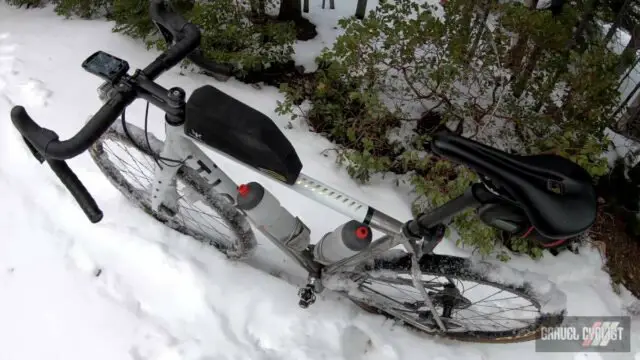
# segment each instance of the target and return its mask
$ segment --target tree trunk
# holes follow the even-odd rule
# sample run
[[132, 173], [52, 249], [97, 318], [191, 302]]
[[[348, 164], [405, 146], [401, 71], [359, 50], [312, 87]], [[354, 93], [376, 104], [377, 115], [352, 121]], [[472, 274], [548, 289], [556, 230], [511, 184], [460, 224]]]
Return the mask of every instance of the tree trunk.
[[303, 5], [303, 12], [305, 13], [309, 13], [309, 0], [304, 0]]
[[282, 21], [295, 20], [299, 20], [302, 16], [301, 0], [281, 0], [280, 8], [279, 10], [278, 19]]
[[[476, 2], [471, 1], [465, 2], [461, 6], [459, 10], [460, 19], [460, 23], [465, 24], [469, 24], [470, 26], [466, 28], [461, 29], [459, 36], [463, 40], [464, 48], [460, 50], [462, 50], [462, 54], [466, 57], [468, 57], [470, 52], [471, 46], [473, 28], [472, 27], [472, 21], [473, 21], [476, 8]], [[451, 51], [457, 51], [456, 49]]]
[[366, 11], [367, 4], [367, 0], [358, 0], [357, 3], [355, 15], [355, 17], [361, 20], [364, 19]]
[[469, 52], [469, 59], [472, 59], [475, 54], [483, 35], [486, 30], [486, 22], [490, 14], [491, 8], [490, 4], [492, 3], [488, 0], [485, 4], [482, 15], [477, 18], [473, 25], [473, 29], [477, 29], [476, 34]]
[[605, 43], [608, 44], [612, 39], [616, 32], [620, 27], [624, 17], [624, 15], [627, 10], [627, 6], [630, 2], [630, 0], [625, 0], [625, 1], [616, 15], [616, 18], [614, 22], [611, 26], [605, 37]]
[[621, 18], [619, 15], [618, 18], [616, 20], [611, 26], [609, 30], [605, 36], [605, 44], [607, 44], [610, 42], [620, 26], [620, 22]]
[[636, 92], [635, 97], [633, 101], [629, 106], [626, 112], [621, 119], [616, 125], [616, 130], [622, 134], [628, 136], [633, 132], [632, 129], [637, 131], [638, 123], [638, 116], [640, 112], [640, 92]]
[[259, 22], [265, 19], [265, 1], [263, 0], [251, 0], [250, 3], [251, 8], [251, 12], [253, 19], [253, 21], [257, 21]]
[[631, 65], [635, 63], [636, 54], [638, 49], [640, 49], [640, 22], [634, 26], [629, 43], [626, 46], [621, 55], [621, 59], [617, 69], [618, 76], [622, 76]]
[[[335, 9], [335, 5], [334, 0], [330, 0], [330, 9]], [[322, 0], [322, 9], [325, 9], [326, 1], [327, 0]]]
[[526, 63], [524, 70], [519, 76], [514, 86], [513, 90], [513, 94], [517, 99], [522, 95], [532, 74], [535, 69], [539, 59], [542, 54], [542, 50], [540, 46], [536, 46], [531, 53]]
[[582, 18], [578, 24], [573, 39], [572, 44], [570, 48], [575, 49], [577, 45], [581, 45], [579, 49], [577, 49], [580, 54], [584, 53], [587, 49], [585, 35], [587, 31], [592, 26], [599, 5], [601, 5], [601, 0], [593, 0], [587, 8], [583, 14]]
[[[583, 39], [583, 36], [588, 27], [593, 21], [597, 8], [600, 3], [600, 0], [594, 0], [590, 3], [590, 7], [588, 7], [578, 25], [570, 45], [568, 48], [570, 50], [574, 50]], [[565, 97], [561, 108], [564, 110], [572, 103], [574, 89], [569, 89], [569, 90]], [[583, 46], [582, 48], [575, 49], [581, 54], [585, 52], [587, 48]], [[568, 51], [565, 58], [568, 64], [570, 54]], [[567, 65], [566, 64], [564, 72], [566, 72]]]
[[[556, 70], [552, 78], [544, 86], [544, 100], [538, 100], [535, 109], [539, 112], [542, 108], [555, 88], [560, 77], [568, 71], [570, 55], [572, 50], [574, 50], [578, 42], [578, 39], [586, 29], [588, 24], [593, 18], [596, 12], [596, 8], [600, 4], [600, 0], [591, 0], [588, 4], [580, 20], [576, 25], [576, 29], [573, 37], [568, 42], [562, 56], [564, 59], [563, 65], [560, 69]], [[566, 108], [567, 104], [563, 102], [562, 109]]]
[[[515, 70], [520, 68], [523, 60], [526, 54], [530, 37], [528, 34], [518, 34], [518, 39], [514, 47], [509, 51], [509, 55], [507, 65], [511, 70], [515, 72]], [[538, 0], [526, 0], [525, 4], [530, 10], [534, 10], [537, 8]]]

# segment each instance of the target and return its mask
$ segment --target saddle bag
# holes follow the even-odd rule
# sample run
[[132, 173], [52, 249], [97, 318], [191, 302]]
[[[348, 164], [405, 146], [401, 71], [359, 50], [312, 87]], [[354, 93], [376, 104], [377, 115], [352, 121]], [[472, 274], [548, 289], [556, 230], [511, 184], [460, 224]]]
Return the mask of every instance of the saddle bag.
[[481, 221], [487, 225], [499, 230], [500, 232], [502, 243], [513, 252], [519, 252], [513, 246], [512, 239], [517, 238], [525, 238], [531, 240], [535, 246], [544, 249], [548, 249], [554, 255], [563, 250], [568, 249], [574, 249], [580, 237], [579, 235], [573, 237], [561, 239], [552, 239], [543, 235], [535, 229], [522, 209], [514, 205], [506, 203], [493, 203], [484, 205], [477, 209], [477, 214]]

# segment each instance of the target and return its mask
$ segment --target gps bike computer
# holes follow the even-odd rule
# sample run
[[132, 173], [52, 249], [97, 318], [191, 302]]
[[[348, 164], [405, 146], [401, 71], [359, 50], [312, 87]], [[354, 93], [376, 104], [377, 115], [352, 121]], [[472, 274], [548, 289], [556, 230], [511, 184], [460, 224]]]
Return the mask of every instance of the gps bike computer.
[[91, 73], [103, 79], [111, 82], [115, 82], [125, 75], [129, 69], [129, 64], [125, 61], [102, 51], [97, 51], [86, 59], [82, 64], [82, 68]]

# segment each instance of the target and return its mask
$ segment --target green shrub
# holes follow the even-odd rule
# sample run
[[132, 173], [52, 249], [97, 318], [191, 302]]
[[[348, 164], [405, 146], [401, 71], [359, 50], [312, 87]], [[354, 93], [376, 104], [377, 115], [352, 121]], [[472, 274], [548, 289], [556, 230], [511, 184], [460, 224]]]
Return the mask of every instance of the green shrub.
[[[253, 16], [250, 1], [225, 0], [203, 1], [175, 0], [171, 2], [173, 8], [188, 20], [199, 26], [202, 32], [201, 48], [208, 59], [220, 63], [232, 64], [237, 70], [237, 74], [242, 75], [249, 71], [258, 71], [277, 63], [284, 63], [291, 60], [293, 53], [293, 44], [295, 40], [295, 25], [291, 22], [280, 22], [266, 16], [260, 21]], [[115, 0], [111, 17], [116, 23], [114, 30], [136, 38], [143, 38], [150, 46], [162, 49], [166, 48], [163, 40], [154, 35], [155, 29], [148, 13], [148, 1], [132, 0]], [[273, 12], [274, 4], [265, 1], [265, 6]]]
[[13, 6], [20, 7], [32, 8], [41, 7], [49, 2], [48, 0], [6, 0], [8, 4]]
[[257, 70], [267, 68], [276, 63], [284, 63], [292, 59], [293, 51], [293, 44], [295, 40], [295, 25], [291, 22], [279, 22], [267, 17], [262, 22], [252, 21], [251, 3], [234, 0], [216, 0], [207, 2], [197, 2], [188, 16], [189, 20], [200, 26], [203, 32], [201, 46], [207, 58], [219, 62], [232, 64], [242, 72]]
[[[362, 20], [347, 18], [340, 21], [343, 32], [332, 48], [326, 49], [318, 59], [321, 69], [311, 82], [281, 87], [286, 99], [277, 105], [279, 113], [305, 117], [313, 129], [324, 134], [339, 145], [338, 162], [346, 158], [349, 174], [365, 182], [372, 174], [390, 171], [411, 174], [417, 197], [414, 211], [437, 206], [460, 194], [476, 177], [468, 170], [425, 155], [422, 145], [432, 134], [416, 127], [417, 118], [426, 113], [435, 112], [442, 114], [442, 123], [462, 131], [464, 136], [516, 153], [525, 154], [552, 152], [573, 160], [597, 177], [607, 173], [606, 160], [601, 156], [609, 143], [603, 132], [618, 101], [615, 67], [618, 58], [596, 39], [589, 39], [585, 48], [567, 48], [579, 12], [570, 9], [557, 18], [547, 12], [535, 12], [515, 3], [477, 2], [451, 0], [446, 3], [444, 17], [439, 17], [428, 3], [419, 4], [412, 0], [383, 1]], [[484, 255], [492, 254], [497, 243], [496, 231], [479, 222], [469, 211], [454, 218], [454, 226], [461, 235], [460, 243], [473, 246]], [[527, 34], [520, 55], [516, 54], [510, 40], [513, 33]], [[523, 239], [516, 247], [535, 257], [540, 257], [540, 251]], [[481, 19], [486, 12], [493, 15], [492, 32], [483, 28]], [[497, 255], [506, 259], [504, 252]]]
[[[145, 0], [113, 0], [113, 5], [108, 18], [116, 23], [112, 31], [127, 35], [137, 39], [148, 40], [150, 35], [156, 31], [155, 27], [152, 22], [149, 13], [149, 1]], [[172, 1], [171, 4], [175, 7], [178, 2]]]
[[[234, 0], [195, 1], [191, 0], [173, 0], [169, 3], [179, 13], [200, 27], [202, 31], [201, 48], [207, 58], [214, 61], [233, 65], [237, 70], [236, 75], [242, 75], [249, 71], [257, 71], [268, 68], [272, 65], [291, 61], [296, 33], [294, 22], [277, 21], [274, 17], [264, 16], [257, 19], [251, 10], [250, 1]], [[104, 17], [115, 22], [113, 31], [146, 41], [148, 47], [164, 49], [166, 45], [158, 33], [149, 16], [149, 0], [8, 0], [11, 5], [32, 7], [45, 5], [50, 2], [54, 4], [56, 13], [66, 17], [96, 18]], [[276, 2], [264, 1], [267, 13], [276, 11]]]
[[[464, 193], [472, 183], [478, 181], [477, 175], [467, 168], [432, 156], [426, 156], [410, 167], [422, 175], [412, 175], [412, 183], [418, 196], [414, 202], [412, 208], [413, 216], [442, 205]], [[454, 218], [451, 225], [455, 228], [460, 236], [457, 241], [457, 245], [469, 246], [475, 249], [483, 256], [490, 255], [493, 251], [498, 242], [498, 234], [497, 230], [486, 225], [477, 219], [474, 210], [467, 210]], [[450, 235], [450, 228], [447, 233]]]
[[[313, 130], [326, 136], [329, 140], [344, 146], [339, 153], [338, 162], [344, 165], [351, 176], [363, 182], [368, 181], [372, 173], [382, 173], [390, 170], [394, 163], [394, 157], [400, 153], [388, 139], [389, 130], [398, 126], [400, 122], [396, 115], [386, 107], [379, 98], [375, 87], [368, 87], [353, 73], [347, 72], [333, 64], [320, 64], [327, 67], [318, 72], [307, 81], [281, 85], [281, 90], [285, 95], [285, 101], [279, 102], [276, 111], [281, 114], [290, 114], [294, 120], [301, 114], [306, 118]], [[303, 99], [309, 99], [314, 105], [309, 109], [304, 109], [300, 106]]]
[[62, 15], [66, 17], [77, 16], [86, 19], [92, 19], [92, 18], [105, 16], [109, 9], [114, 6], [114, 0], [52, 0], [55, 5], [55, 11], [58, 15]]

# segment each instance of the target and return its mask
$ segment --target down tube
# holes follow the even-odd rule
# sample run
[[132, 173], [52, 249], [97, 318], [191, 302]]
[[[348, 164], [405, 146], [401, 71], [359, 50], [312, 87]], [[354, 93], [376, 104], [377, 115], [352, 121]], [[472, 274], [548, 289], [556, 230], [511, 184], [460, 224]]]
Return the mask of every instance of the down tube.
[[377, 230], [389, 235], [395, 235], [401, 233], [403, 222], [396, 219], [371, 207], [364, 203], [327, 185], [304, 174], [300, 174], [294, 185], [290, 187], [300, 194], [339, 212], [348, 217], [368, 225]]

